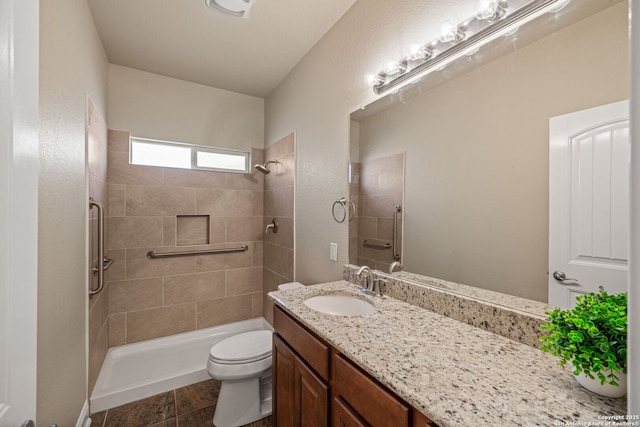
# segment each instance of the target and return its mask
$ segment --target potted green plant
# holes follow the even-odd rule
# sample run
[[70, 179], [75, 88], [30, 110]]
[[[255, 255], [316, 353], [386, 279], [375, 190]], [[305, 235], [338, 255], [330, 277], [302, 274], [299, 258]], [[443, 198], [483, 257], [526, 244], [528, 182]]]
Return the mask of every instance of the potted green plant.
[[627, 349], [627, 293], [609, 295], [601, 285], [598, 293], [591, 293], [577, 297], [577, 305], [570, 310], [556, 309], [547, 313], [548, 319], [540, 328], [546, 332], [540, 339], [543, 343], [540, 348], [544, 351], [560, 357], [560, 365], [564, 368], [567, 362], [571, 364], [574, 374], [581, 385], [590, 390], [609, 397], [623, 397], [626, 393]]

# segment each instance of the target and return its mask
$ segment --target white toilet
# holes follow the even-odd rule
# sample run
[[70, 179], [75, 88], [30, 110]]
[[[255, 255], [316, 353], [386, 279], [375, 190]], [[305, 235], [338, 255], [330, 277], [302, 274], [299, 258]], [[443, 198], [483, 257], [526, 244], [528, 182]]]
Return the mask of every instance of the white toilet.
[[253, 422], [271, 415], [272, 411], [272, 379], [271, 375], [272, 359], [272, 332], [268, 330], [260, 330], [242, 333], [227, 338], [214, 345], [210, 350], [207, 368], [210, 376], [222, 382], [213, 420], [214, 427], [236, 427]]
[[[272, 330], [260, 330], [242, 333], [229, 337], [212, 346], [207, 364], [207, 369], [210, 376], [222, 382], [213, 420], [214, 427], [236, 427], [251, 423], [271, 415], [272, 407]], [[302, 283], [296, 282], [278, 285], [279, 291], [303, 287]]]

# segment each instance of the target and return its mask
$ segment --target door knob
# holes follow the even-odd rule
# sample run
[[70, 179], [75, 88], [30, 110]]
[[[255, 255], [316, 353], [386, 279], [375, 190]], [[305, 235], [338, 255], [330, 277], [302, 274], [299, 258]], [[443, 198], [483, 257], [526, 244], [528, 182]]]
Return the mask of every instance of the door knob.
[[577, 279], [571, 278], [567, 278], [565, 273], [561, 271], [555, 271], [552, 276], [556, 280], [563, 283], [569, 281], [573, 282], [577, 282]]

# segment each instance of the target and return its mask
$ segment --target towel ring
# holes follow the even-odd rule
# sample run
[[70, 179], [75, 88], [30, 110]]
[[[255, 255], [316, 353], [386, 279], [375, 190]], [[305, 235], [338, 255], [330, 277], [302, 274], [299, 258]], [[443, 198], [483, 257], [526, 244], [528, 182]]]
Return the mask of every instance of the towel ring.
[[[335, 221], [339, 223], [343, 223], [348, 216], [350, 222], [352, 221], [355, 215], [356, 211], [356, 207], [353, 201], [347, 200], [344, 196], [334, 202], [332, 206], [332, 215]], [[342, 211], [338, 210], [338, 212], [336, 215], [336, 205], [342, 206]], [[347, 209], [347, 204], [350, 206]], [[339, 214], [342, 213], [342, 215]]]
[[349, 205], [350, 203], [349, 216], [349, 222], [351, 222], [355, 216], [356, 214], [356, 207], [354, 202], [350, 200], [348, 200]]

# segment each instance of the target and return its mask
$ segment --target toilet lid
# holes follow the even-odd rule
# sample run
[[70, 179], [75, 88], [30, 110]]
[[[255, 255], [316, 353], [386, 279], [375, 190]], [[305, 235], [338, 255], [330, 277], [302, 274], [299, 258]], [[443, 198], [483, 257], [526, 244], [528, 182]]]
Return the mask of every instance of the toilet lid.
[[267, 330], [260, 330], [243, 333], [229, 337], [212, 346], [210, 353], [210, 359], [220, 363], [245, 363], [252, 362], [264, 359], [270, 356], [272, 351], [272, 332]]

